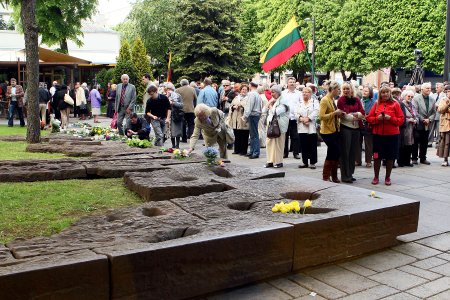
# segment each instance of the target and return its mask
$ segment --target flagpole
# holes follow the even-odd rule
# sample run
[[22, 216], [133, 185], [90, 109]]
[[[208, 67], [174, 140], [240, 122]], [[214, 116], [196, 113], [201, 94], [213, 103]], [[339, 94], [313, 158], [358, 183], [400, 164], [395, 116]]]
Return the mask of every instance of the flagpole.
[[313, 65], [309, 54], [307, 50], [306, 53], [306, 55], [311, 68], [312, 80], [315, 85], [317, 85], [315, 74], [314, 67]]

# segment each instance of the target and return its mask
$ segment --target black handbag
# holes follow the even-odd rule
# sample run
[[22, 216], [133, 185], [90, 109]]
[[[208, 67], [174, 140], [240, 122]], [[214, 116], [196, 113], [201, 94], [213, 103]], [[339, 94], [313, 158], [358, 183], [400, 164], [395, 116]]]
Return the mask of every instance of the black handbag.
[[270, 138], [277, 138], [281, 136], [281, 132], [279, 126], [278, 120], [276, 112], [275, 113], [271, 121], [268, 126], [267, 131], [267, 137]]

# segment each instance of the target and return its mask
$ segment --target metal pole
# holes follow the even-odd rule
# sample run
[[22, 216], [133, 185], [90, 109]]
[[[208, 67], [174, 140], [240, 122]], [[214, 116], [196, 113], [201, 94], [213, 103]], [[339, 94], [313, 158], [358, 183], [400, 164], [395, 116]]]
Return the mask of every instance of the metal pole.
[[312, 62], [312, 80], [314, 84], [317, 84], [315, 74], [315, 46], [316, 42], [315, 27], [315, 19], [316, 18], [312, 17], [313, 29], [312, 35], [313, 35], [312, 53], [312, 58], [311, 56]]
[[444, 70], [444, 74], [443, 78], [445, 82], [449, 80], [449, 74], [450, 54], [450, 0], [447, 0], [447, 7], [446, 22], [446, 26], [445, 47], [445, 57]]

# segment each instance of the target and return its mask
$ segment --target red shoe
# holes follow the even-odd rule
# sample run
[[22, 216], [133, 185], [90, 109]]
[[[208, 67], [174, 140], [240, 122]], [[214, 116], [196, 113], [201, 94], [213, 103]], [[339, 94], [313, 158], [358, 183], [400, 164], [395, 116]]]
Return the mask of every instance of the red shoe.
[[371, 183], [374, 185], [377, 185], [379, 183], [379, 179], [376, 177], [375, 176]]
[[385, 181], [385, 185], [390, 186], [391, 185], [391, 181], [390, 178], [386, 178]]

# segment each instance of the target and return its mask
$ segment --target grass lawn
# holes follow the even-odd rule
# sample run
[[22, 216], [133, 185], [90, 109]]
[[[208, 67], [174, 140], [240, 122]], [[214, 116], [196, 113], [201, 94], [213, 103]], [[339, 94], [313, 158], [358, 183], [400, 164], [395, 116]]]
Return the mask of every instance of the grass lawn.
[[[14, 160], [37, 159], [50, 159], [63, 158], [68, 156], [58, 153], [36, 153], [26, 152], [27, 142], [10, 142], [0, 141], [0, 160]], [[0, 136], [6, 136], [13, 135], [26, 136], [26, 132], [27, 128], [18, 126], [11, 127], [7, 127], [7, 125], [0, 125]], [[47, 136], [50, 132], [50, 130], [41, 131], [42, 136]]]
[[17, 237], [29, 238], [37, 236], [47, 236], [59, 232], [83, 216], [104, 213], [107, 209], [133, 205], [143, 202], [141, 198], [127, 189], [121, 179], [74, 180], [38, 182], [28, 183], [0, 183], [0, 244], [10, 241]]
[[68, 157], [63, 154], [59, 153], [38, 153], [26, 152], [26, 148], [28, 144], [25, 142], [10, 142], [0, 141], [0, 160], [15, 160], [38, 159], [54, 159]]
[[[0, 125], [0, 136], [6, 136], [13, 135], [26, 136], [27, 129], [26, 125], [25, 127], [21, 127], [17, 124], [12, 127], [8, 127], [7, 125]], [[49, 134], [52, 131], [49, 129], [45, 130], [42, 130], [41, 132], [41, 136], [45, 136]]]

